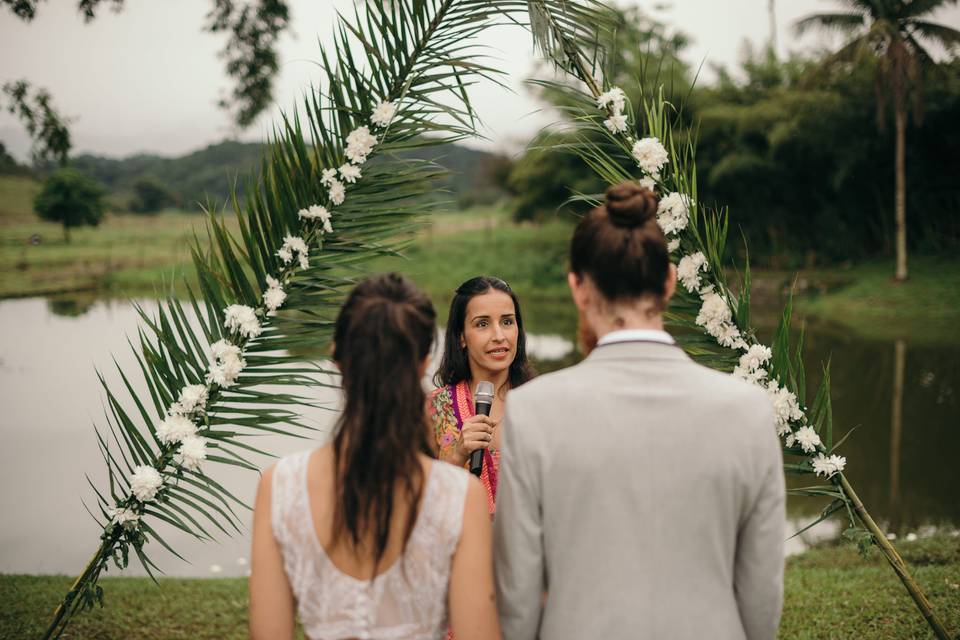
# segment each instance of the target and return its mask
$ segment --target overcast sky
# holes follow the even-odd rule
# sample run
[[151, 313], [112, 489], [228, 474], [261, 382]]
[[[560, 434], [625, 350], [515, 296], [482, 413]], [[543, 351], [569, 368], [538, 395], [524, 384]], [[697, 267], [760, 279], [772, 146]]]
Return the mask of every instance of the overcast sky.
[[[72, 118], [73, 152], [120, 156], [141, 152], [179, 155], [235, 135], [227, 115], [216, 106], [217, 99], [231, 86], [217, 55], [227, 36], [202, 32], [210, 2], [198, 0], [128, 0], [120, 15], [103, 9], [95, 22], [86, 25], [76, 12], [76, 0], [58, 0], [41, 4], [33, 24], [22, 23], [4, 6], [0, 12], [0, 82], [24, 78], [51, 91], [58, 109]], [[760, 45], [769, 39], [767, 0], [675, 0], [671, 2], [638, 2], [651, 14], [694, 38], [686, 57], [692, 63], [735, 65], [746, 39]], [[477, 141], [475, 147], [514, 150], [548, 120], [522, 86], [534, 63], [529, 36], [519, 29], [504, 27], [489, 31], [483, 40], [498, 52], [503, 70], [508, 71], [514, 94], [495, 86], [475, 87], [470, 97], [485, 123], [489, 142]], [[335, 8], [348, 8], [353, 0], [291, 0], [292, 28], [280, 41], [281, 71], [276, 81], [275, 108], [239, 137], [261, 140], [275, 121], [280, 108], [289, 109], [317, 76], [318, 43], [329, 41]], [[779, 53], [836, 44], [823, 36], [793, 37], [791, 24], [811, 12], [835, 9], [840, 4], [829, 0], [778, 0], [777, 9]], [[5, 112], [0, 115], [0, 139], [19, 158], [25, 158], [30, 143], [17, 120]], [[960, 28], [960, 7], [935, 13], [934, 20]]]

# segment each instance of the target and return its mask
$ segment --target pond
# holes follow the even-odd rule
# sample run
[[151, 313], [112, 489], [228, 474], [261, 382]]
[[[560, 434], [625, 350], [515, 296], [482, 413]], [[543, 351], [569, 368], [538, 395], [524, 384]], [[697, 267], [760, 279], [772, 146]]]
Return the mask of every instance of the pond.
[[[103, 300], [33, 298], [0, 301], [0, 397], [3, 403], [0, 456], [0, 573], [77, 573], [93, 553], [100, 532], [80, 501], [94, 505], [85, 474], [99, 485], [105, 475], [93, 431], [93, 423], [103, 424], [103, 396], [94, 369], [114, 383], [118, 380], [113, 358], [129, 373], [136, 366], [126, 339], [136, 335], [138, 317], [131, 303]], [[807, 328], [804, 353], [810, 388], [819, 381], [820, 363], [831, 359], [835, 432], [838, 438], [851, 428], [858, 427], [840, 450], [848, 459], [848, 478], [881, 525], [901, 535], [933, 526], [960, 526], [960, 479], [947, 454], [960, 450], [958, 411], [960, 401], [960, 344], [913, 346], [908, 339], [896, 342], [868, 341], [820, 324]], [[249, 542], [246, 535], [204, 544], [172, 531], [167, 540], [193, 563], [183, 563], [155, 545], [152, 558], [170, 575], [242, 575], [246, 572]], [[572, 341], [574, 319], [569, 310], [537, 309], [535, 301], [527, 311], [530, 350], [542, 371], [577, 361]], [[257, 475], [231, 467], [216, 466], [216, 478], [239, 497], [252, 504]], [[816, 515], [823, 504], [805, 497], [789, 501], [788, 535]], [[254, 444], [279, 456], [311, 445], [307, 442], [284, 436], [263, 436]], [[837, 535], [842, 522], [824, 522], [802, 538], [790, 541], [789, 552], [800, 551], [808, 540]], [[332, 411], [307, 409], [303, 420], [318, 429], [316, 439], [325, 439], [334, 418]], [[537, 333], [537, 318], [550, 315], [549, 333]], [[326, 389], [317, 400], [336, 405], [337, 393]], [[156, 303], [145, 301], [142, 305], [151, 312]]]

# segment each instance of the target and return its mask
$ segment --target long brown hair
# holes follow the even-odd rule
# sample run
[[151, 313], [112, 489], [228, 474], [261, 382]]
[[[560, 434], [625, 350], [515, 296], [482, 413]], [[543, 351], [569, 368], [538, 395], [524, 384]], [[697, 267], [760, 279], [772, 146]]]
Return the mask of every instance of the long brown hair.
[[413, 530], [424, 485], [424, 473], [417, 454], [432, 455], [426, 426], [425, 397], [421, 384], [419, 366], [430, 352], [435, 334], [435, 311], [429, 299], [404, 276], [392, 273], [369, 278], [356, 286], [341, 309], [335, 325], [333, 357], [340, 369], [345, 402], [333, 441], [337, 500], [333, 526], [334, 546], [345, 539], [357, 547], [372, 533], [375, 543], [374, 576], [386, 550], [394, 507], [394, 493], [397, 484], [410, 505], [403, 536], [404, 550]]

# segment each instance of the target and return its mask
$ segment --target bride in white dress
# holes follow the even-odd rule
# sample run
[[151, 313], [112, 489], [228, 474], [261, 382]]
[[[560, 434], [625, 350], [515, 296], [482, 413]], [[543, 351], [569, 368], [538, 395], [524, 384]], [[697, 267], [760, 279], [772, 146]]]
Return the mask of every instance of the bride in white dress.
[[250, 581], [250, 630], [253, 639], [293, 638], [296, 617], [310, 639], [442, 639], [451, 625], [457, 640], [499, 639], [492, 570], [491, 527], [483, 486], [463, 469], [432, 459], [425, 414], [425, 399], [421, 384], [435, 332], [435, 312], [428, 298], [402, 276], [391, 274], [365, 280], [352, 291], [338, 317], [334, 335], [334, 359], [341, 372], [345, 404], [330, 445], [285, 457], [262, 474], [254, 510], [252, 566]]

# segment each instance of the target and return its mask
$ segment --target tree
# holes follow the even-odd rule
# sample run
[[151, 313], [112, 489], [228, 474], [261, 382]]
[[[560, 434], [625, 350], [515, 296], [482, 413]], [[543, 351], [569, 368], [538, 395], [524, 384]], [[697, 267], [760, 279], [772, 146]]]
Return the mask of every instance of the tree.
[[104, 191], [100, 185], [77, 171], [67, 168], [51, 174], [45, 182], [41, 191], [35, 198], [34, 209], [41, 219], [53, 222], [59, 222], [63, 224], [65, 240], [70, 241], [70, 228], [87, 225], [96, 227], [103, 218], [104, 212], [103, 197]]
[[799, 35], [813, 28], [838, 31], [851, 37], [848, 42], [823, 63], [826, 68], [843, 67], [866, 55], [876, 58], [875, 82], [878, 123], [882, 128], [888, 99], [892, 105], [895, 121], [895, 179], [896, 281], [904, 281], [907, 277], [906, 216], [906, 199], [905, 138], [908, 110], [912, 100], [915, 124], [922, 116], [922, 91], [924, 67], [933, 65], [933, 60], [922, 44], [921, 39], [940, 45], [949, 51], [960, 49], [960, 31], [925, 20], [925, 16], [943, 6], [956, 4], [958, 0], [843, 0], [853, 11], [810, 15], [794, 25]]
[[176, 199], [167, 186], [153, 176], [142, 176], [133, 185], [134, 197], [130, 205], [131, 210], [138, 213], [155, 213], [176, 203]]
[[69, 130], [67, 126], [68, 121], [54, 109], [50, 93], [40, 87], [30, 96], [30, 85], [26, 80], [4, 83], [2, 92], [7, 98], [7, 110], [12, 114], [17, 115], [24, 125], [33, 142], [33, 156], [36, 164], [47, 164], [54, 160], [64, 167], [67, 163], [69, 151], [72, 145]]

